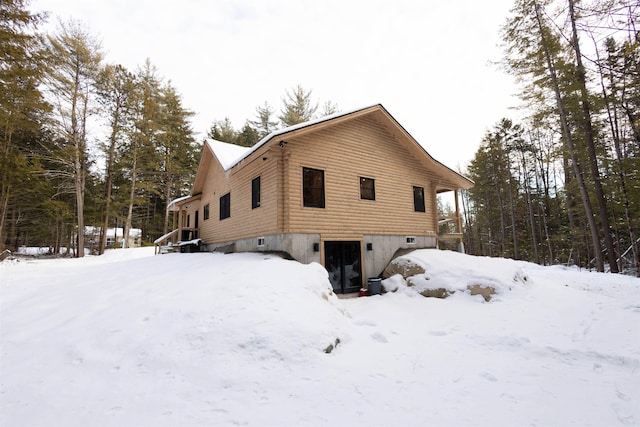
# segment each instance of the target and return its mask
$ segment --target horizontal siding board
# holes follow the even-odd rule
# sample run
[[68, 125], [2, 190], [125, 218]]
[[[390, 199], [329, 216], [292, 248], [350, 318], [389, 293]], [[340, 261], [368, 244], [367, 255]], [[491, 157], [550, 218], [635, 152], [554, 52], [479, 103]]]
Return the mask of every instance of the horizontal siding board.
[[[287, 149], [292, 150], [289, 161], [290, 199], [290, 232], [314, 232], [326, 233], [337, 231], [345, 233], [418, 234], [428, 234], [435, 231], [435, 207], [433, 203], [435, 191], [432, 182], [436, 175], [417, 159], [415, 153], [399, 142], [379, 123], [372, 117], [366, 116], [350, 122], [343, 123], [316, 133], [288, 141]], [[325, 170], [325, 209], [303, 207], [302, 194], [302, 170], [303, 166]], [[361, 176], [375, 179], [376, 201], [361, 200], [359, 182]], [[427, 213], [414, 213], [413, 198], [413, 185], [424, 187]]]
[[[226, 172], [217, 165], [209, 170], [203, 189], [201, 205], [210, 204], [211, 218], [200, 223], [200, 237], [207, 243], [214, 243], [246, 238], [254, 236], [273, 234], [278, 231], [277, 221], [278, 199], [278, 158], [272, 155], [267, 150], [257, 154], [255, 161], [245, 163], [236, 168]], [[219, 198], [228, 192], [231, 194], [231, 217], [219, 220]], [[251, 205], [252, 195], [251, 181], [258, 176], [261, 176], [261, 194], [260, 207], [252, 209]]]
[[[326, 238], [336, 239], [366, 235], [435, 235], [437, 229], [436, 206], [436, 189], [454, 187], [441, 166], [435, 162], [404, 132], [389, 123], [387, 116], [376, 113], [357, 116], [350, 120], [337, 121], [330, 125], [283, 135], [284, 144], [266, 144], [226, 173], [215, 159], [209, 160], [206, 175], [200, 179], [202, 191], [201, 201], [188, 208], [193, 227], [194, 211], [209, 203], [210, 218], [204, 221], [200, 212], [200, 237], [207, 243], [216, 243], [280, 233], [320, 233]], [[302, 193], [302, 167], [321, 169], [325, 171], [325, 208], [308, 208], [303, 206]], [[374, 178], [376, 201], [360, 199], [360, 177]], [[251, 210], [251, 181], [257, 176], [261, 176], [261, 207]], [[413, 186], [424, 187], [426, 212], [414, 212], [413, 199]], [[219, 198], [227, 192], [231, 193], [231, 217], [219, 221]]]

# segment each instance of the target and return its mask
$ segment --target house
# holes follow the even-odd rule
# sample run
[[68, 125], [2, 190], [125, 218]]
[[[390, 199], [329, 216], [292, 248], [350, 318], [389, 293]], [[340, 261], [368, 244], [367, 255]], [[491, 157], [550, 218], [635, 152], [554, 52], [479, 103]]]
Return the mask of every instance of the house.
[[[107, 228], [106, 235], [106, 243], [107, 247], [124, 247], [124, 233], [123, 228], [119, 227], [114, 228]], [[85, 237], [85, 247], [96, 251], [100, 240], [101, 227], [97, 226], [86, 226], [84, 235]], [[142, 230], [137, 228], [132, 228], [129, 230], [128, 243], [127, 247], [133, 248], [134, 247], [140, 247], [142, 244]]]
[[[462, 239], [457, 191], [474, 185], [471, 181], [435, 160], [425, 150], [381, 105], [377, 105], [334, 115], [286, 128], [268, 135], [250, 149], [210, 140], [204, 144], [191, 195], [173, 201], [169, 208], [174, 214], [174, 230], [156, 241], [157, 246], [166, 242], [199, 244], [198, 250], [236, 252], [252, 251], [283, 252], [303, 263], [318, 262], [326, 267], [336, 293], [356, 292], [371, 278], [377, 277], [397, 252], [403, 249], [436, 247], [441, 239], [455, 239], [461, 247]], [[452, 191], [456, 199], [455, 217], [439, 218], [437, 211], [437, 194]], [[447, 222], [453, 225], [453, 232], [438, 234], [439, 227]]]

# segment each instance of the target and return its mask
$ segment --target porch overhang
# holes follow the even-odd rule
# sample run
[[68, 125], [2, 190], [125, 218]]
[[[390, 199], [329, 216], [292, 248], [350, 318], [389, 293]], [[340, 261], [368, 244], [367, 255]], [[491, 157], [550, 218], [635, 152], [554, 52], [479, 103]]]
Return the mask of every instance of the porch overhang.
[[167, 211], [174, 212], [179, 211], [187, 208], [191, 202], [197, 201], [201, 199], [202, 193], [195, 195], [184, 196], [173, 200], [167, 205]]

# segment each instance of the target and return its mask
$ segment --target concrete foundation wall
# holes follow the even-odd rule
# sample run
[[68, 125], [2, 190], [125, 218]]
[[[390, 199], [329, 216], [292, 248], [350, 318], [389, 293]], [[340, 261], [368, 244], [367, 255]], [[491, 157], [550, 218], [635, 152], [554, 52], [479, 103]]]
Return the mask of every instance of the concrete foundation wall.
[[320, 246], [320, 234], [301, 234], [281, 234], [269, 235], [262, 237], [263, 242], [259, 242], [259, 238], [253, 238], [243, 239], [232, 242], [225, 242], [205, 245], [204, 250], [209, 251], [242, 252], [286, 252], [299, 262], [307, 264], [313, 262], [321, 263], [320, 251], [314, 251], [314, 244], [318, 243], [318, 249]]
[[[405, 249], [409, 250], [411, 249], [436, 248], [436, 238], [433, 236], [415, 236], [415, 243], [407, 243], [407, 236], [369, 235], [363, 236], [364, 244], [363, 254], [364, 264], [364, 282], [370, 278], [378, 277], [391, 260], [393, 256], [398, 250]], [[371, 250], [367, 250], [367, 243], [371, 244]]]
[[[308, 263], [315, 262], [324, 264], [321, 256], [323, 252], [323, 242], [320, 234], [296, 233], [298, 234], [279, 234], [264, 236], [263, 245], [258, 245], [258, 238], [241, 239], [234, 242], [226, 242], [206, 245], [202, 248], [207, 251], [242, 252], [285, 252], [301, 263]], [[436, 248], [436, 238], [432, 236], [414, 236], [415, 242], [407, 243], [407, 236], [371, 235], [363, 235], [362, 240], [362, 256], [364, 265], [363, 278], [363, 285], [366, 285], [368, 279], [378, 277], [391, 260], [398, 250], [407, 249]], [[366, 249], [368, 244], [372, 245], [370, 250]], [[354, 241], [353, 237], [345, 240]], [[316, 243], [318, 251], [313, 247]]]

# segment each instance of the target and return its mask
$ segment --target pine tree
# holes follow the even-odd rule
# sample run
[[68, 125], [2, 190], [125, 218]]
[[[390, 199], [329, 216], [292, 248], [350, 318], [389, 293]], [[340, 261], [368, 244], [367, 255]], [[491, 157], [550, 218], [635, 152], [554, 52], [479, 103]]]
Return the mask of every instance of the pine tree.
[[42, 136], [42, 125], [46, 120], [50, 107], [45, 101], [39, 88], [42, 82], [45, 65], [41, 38], [34, 32], [45, 17], [38, 14], [33, 14], [26, 9], [28, 2], [21, 0], [0, 2], [0, 195], [0, 252], [5, 249], [8, 242], [13, 250], [18, 246], [21, 218], [25, 217], [25, 211], [32, 211], [46, 196], [41, 192], [39, 166], [33, 155]]
[[339, 106], [331, 101], [327, 101], [322, 104], [322, 116], [327, 116], [335, 114], [339, 112], [340, 111]]
[[265, 101], [264, 106], [256, 108], [257, 119], [247, 122], [255, 129], [256, 129], [259, 137], [258, 139], [263, 138], [276, 130], [278, 123], [273, 120], [274, 111], [269, 104]]
[[576, 24], [576, 17], [573, 0], [568, 0], [569, 10], [569, 15], [572, 32], [572, 40], [571, 44], [572, 48], [575, 53], [576, 69], [576, 78], [580, 94], [580, 104], [582, 112], [581, 120], [584, 130], [586, 150], [588, 154], [588, 163], [590, 167], [594, 187], [601, 225], [602, 232], [604, 239], [610, 271], [614, 273], [618, 273], [617, 257], [611, 234], [609, 215], [603, 189], [596, 151], [596, 137], [594, 127], [592, 121], [592, 109], [586, 82], [586, 72], [583, 62], [581, 49]]
[[188, 193], [197, 165], [197, 160], [200, 149], [196, 144], [190, 124], [189, 119], [194, 113], [185, 109], [182, 105], [182, 101], [180, 96], [171, 84], [166, 84], [161, 91], [162, 112], [161, 131], [158, 139], [160, 152], [162, 156], [161, 167], [162, 175], [160, 192], [164, 197], [163, 203], [165, 215], [163, 230], [163, 235], [168, 232], [169, 212], [165, 207], [174, 199]]
[[[41, 189], [40, 182], [39, 165], [34, 159], [38, 143], [42, 138], [42, 125], [46, 121], [50, 106], [46, 103], [40, 90], [40, 86], [43, 80], [43, 71], [46, 67], [41, 38], [35, 32], [43, 19], [43, 15], [33, 14], [26, 9], [28, 0], [0, 1], [0, 103], [0, 252], [4, 249], [8, 239], [13, 242], [12, 246], [17, 246], [18, 234], [18, 218], [24, 217], [24, 209], [34, 209], [45, 197], [32, 198], [27, 195], [36, 195], [36, 189]], [[9, 222], [12, 233], [7, 233]]]
[[[559, 36], [553, 33], [550, 25], [547, 21], [545, 7], [549, 5], [549, 0], [517, 0], [511, 17], [504, 29], [504, 39], [507, 44], [507, 64], [512, 72], [522, 79], [529, 78], [531, 82], [527, 87], [529, 94], [522, 97], [540, 110], [554, 114], [559, 122], [568, 157], [566, 161], [573, 171], [568, 177], [575, 181], [582, 203], [585, 219], [588, 224], [596, 267], [600, 271], [604, 270], [599, 230], [596, 222], [583, 171], [584, 153], [576, 143], [576, 130], [580, 127], [574, 120], [577, 105], [572, 87], [575, 83], [575, 69], [567, 58], [565, 48], [561, 45]], [[555, 109], [550, 106], [550, 102], [554, 102]], [[572, 189], [569, 181], [568, 188]]]
[[85, 189], [88, 161], [88, 150], [87, 119], [92, 113], [92, 98], [95, 82], [102, 58], [100, 44], [77, 22], [71, 21], [67, 23], [61, 23], [57, 33], [48, 37], [49, 47], [51, 58], [55, 58], [49, 82], [51, 92], [56, 99], [58, 123], [56, 130], [61, 142], [61, 150], [57, 151], [59, 163], [69, 165], [68, 173], [72, 180], [75, 199], [77, 238], [77, 249], [76, 256], [80, 257], [84, 256], [84, 231], [85, 227], [84, 214]]
[[[620, 232], [621, 253], [631, 253], [631, 264], [636, 269], [636, 273], [640, 278], [640, 251], [637, 237], [640, 232], [640, 200], [634, 200], [631, 183], [640, 181], [640, 129], [633, 129], [638, 125], [636, 115], [640, 108], [640, 47], [640, 38], [626, 40], [619, 45], [613, 37], [608, 37], [603, 44], [606, 52], [604, 59], [599, 57], [597, 63], [599, 68], [603, 99], [607, 115], [607, 122], [612, 141], [614, 156], [611, 167], [612, 171], [617, 177], [617, 182], [609, 187], [608, 193], [613, 202], [615, 219], [615, 211], [622, 211], [619, 227], [626, 230], [627, 238], [623, 238], [625, 233]], [[625, 262], [626, 256], [621, 256], [621, 261]]]
[[279, 118], [283, 126], [290, 126], [311, 120], [313, 117], [318, 107], [317, 103], [313, 103], [311, 98], [312, 90], [306, 91], [301, 85], [297, 85], [293, 90], [287, 90], [283, 99], [283, 106]]
[[238, 132], [234, 129], [230, 119], [226, 116], [223, 120], [215, 120], [212, 125], [207, 135], [208, 137], [217, 141], [225, 142], [233, 144], [236, 140], [238, 136]]
[[243, 127], [240, 131], [236, 136], [234, 143], [237, 145], [249, 147], [253, 146], [257, 142], [261, 139], [258, 131], [247, 121]]
[[[492, 256], [509, 256], [518, 257], [518, 249], [514, 208], [515, 193], [517, 189], [512, 176], [509, 156], [508, 145], [513, 138], [518, 137], [517, 132], [512, 136], [512, 122], [504, 118], [500, 123], [495, 126], [493, 132], [488, 132], [483, 139], [480, 147], [468, 168], [469, 177], [475, 182], [475, 186], [468, 191], [473, 201], [472, 211], [475, 219], [476, 231], [483, 234], [476, 236], [476, 240], [479, 244], [480, 254]], [[511, 230], [511, 239], [507, 234]]]
[[103, 218], [100, 222], [102, 224], [98, 249], [99, 254], [103, 253], [106, 247], [107, 231], [110, 219], [113, 214], [113, 187], [117, 155], [128, 135], [131, 135], [130, 129], [133, 119], [133, 108], [132, 103], [134, 98], [135, 76], [121, 65], [106, 65], [101, 71], [97, 82], [98, 94], [98, 99], [102, 107], [102, 113], [106, 115], [106, 119], [110, 130], [107, 141], [101, 146], [106, 159], [105, 170], [105, 201]]
[[147, 59], [144, 65], [137, 71], [133, 103], [134, 112], [133, 127], [125, 145], [120, 163], [128, 192], [125, 203], [124, 236], [128, 236], [133, 225], [135, 208], [141, 209], [138, 222], [143, 229], [147, 229], [149, 235], [160, 235], [162, 230], [161, 220], [157, 225], [152, 223], [156, 208], [155, 203], [159, 195], [157, 183], [160, 175], [161, 161], [158, 148], [159, 144], [158, 139], [161, 129], [162, 114], [161, 101], [161, 79], [155, 66]]

